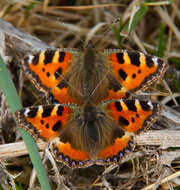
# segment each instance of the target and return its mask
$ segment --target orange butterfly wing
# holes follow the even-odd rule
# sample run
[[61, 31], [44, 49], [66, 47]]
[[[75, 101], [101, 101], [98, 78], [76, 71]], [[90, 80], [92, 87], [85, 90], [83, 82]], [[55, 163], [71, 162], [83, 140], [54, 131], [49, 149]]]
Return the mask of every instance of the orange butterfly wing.
[[39, 137], [47, 141], [52, 139], [58, 136], [63, 129], [67, 122], [70, 116], [71, 110], [70, 108], [57, 104], [55, 105], [35, 106], [33, 107], [25, 108], [21, 110], [17, 111], [15, 115], [18, 122], [19, 126], [24, 128], [34, 136]]
[[[73, 167], [74, 166], [78, 167], [77, 166], [81, 167], [86, 166], [90, 164], [90, 158], [89, 153], [81, 150], [80, 148], [78, 149], [73, 148], [71, 143], [71, 138], [67, 138], [66, 141], [68, 142], [63, 142], [63, 138], [61, 139], [58, 137], [66, 130], [66, 126], [67, 128], [68, 133], [70, 133], [70, 128], [68, 124], [71, 119], [71, 115], [75, 111], [71, 109], [68, 105], [66, 106], [59, 104], [54, 104], [56, 105], [35, 106], [27, 108], [22, 109], [16, 112], [15, 115], [17, 121], [20, 127], [24, 128], [26, 130], [36, 138], [40, 138], [46, 141], [50, 141], [53, 140], [54, 150], [55, 153], [58, 160], [62, 161], [66, 164]], [[75, 128], [72, 132], [74, 136], [73, 138], [77, 138], [75, 141], [78, 139], [77, 136], [80, 135], [78, 129]]]
[[[139, 134], [143, 130], [149, 128], [157, 119], [161, 109], [160, 105], [156, 103], [152, 103], [151, 101], [141, 101], [137, 99], [133, 100], [121, 99], [122, 100], [112, 101], [112, 103], [105, 103], [105, 110], [102, 109], [105, 116], [103, 117], [99, 115], [97, 117], [98, 123], [97, 128], [104, 130], [99, 133], [103, 141], [108, 138], [108, 143], [104, 143], [104, 148], [99, 149], [96, 159], [92, 158], [90, 152], [84, 151], [81, 145], [83, 141], [87, 141], [87, 136], [80, 138], [82, 133], [81, 132], [82, 128], [87, 126], [82, 126], [75, 120], [71, 123], [66, 126], [64, 131], [59, 134], [59, 139], [54, 144], [54, 152], [58, 161], [62, 161], [63, 162], [70, 167], [86, 167], [93, 164], [104, 164], [118, 162], [128, 153], [134, 148], [133, 137], [135, 134]], [[100, 105], [102, 108], [104, 105]]]
[[[112, 68], [112, 78], [114, 78], [110, 84], [109, 95], [105, 98], [108, 99], [117, 99], [125, 97], [127, 93], [131, 93], [145, 90], [148, 87], [153, 83], [162, 77], [167, 69], [167, 63], [165, 62], [161, 59], [154, 56], [145, 55], [145, 54], [137, 52], [122, 50], [111, 50], [113, 51], [108, 51], [103, 54], [105, 57], [105, 63]], [[120, 88], [115, 85], [113, 85], [118, 82], [120, 83], [122, 87]]]
[[95, 162], [102, 164], [102, 163], [119, 162], [119, 161], [125, 154], [130, 152], [133, 148], [132, 138], [135, 134], [139, 134], [142, 130], [149, 128], [157, 119], [161, 109], [160, 105], [156, 103], [152, 103], [151, 101], [141, 101], [137, 99], [131, 100], [125, 99], [121, 99], [107, 105], [107, 113], [109, 113], [112, 118], [117, 122], [120, 129], [121, 129], [121, 133], [115, 135], [114, 139], [112, 144], [99, 151], [98, 156], [98, 160]]
[[66, 76], [70, 69], [70, 68], [74, 63], [76, 59], [76, 57], [79, 52], [77, 51], [62, 49], [58, 50], [47, 50], [37, 54], [33, 56], [34, 55], [27, 56], [22, 62], [22, 67], [24, 71], [27, 76], [33, 83], [37, 88], [38, 89], [46, 93], [48, 92], [52, 95], [51, 96], [52, 101], [56, 99], [56, 102], [61, 102], [65, 103], [70, 102], [75, 102], [75, 100], [70, 97], [68, 93], [68, 83], [64, 84], [66, 85], [61, 85], [57, 86], [62, 82], [64, 83]]

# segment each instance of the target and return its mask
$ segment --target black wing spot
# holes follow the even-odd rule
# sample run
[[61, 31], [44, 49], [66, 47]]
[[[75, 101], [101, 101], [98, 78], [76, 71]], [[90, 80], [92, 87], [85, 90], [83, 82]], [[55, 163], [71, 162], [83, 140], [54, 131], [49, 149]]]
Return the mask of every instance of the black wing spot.
[[44, 54], [45, 56], [44, 63], [45, 65], [51, 63], [53, 59], [55, 52], [56, 51], [48, 50], [47, 51], [46, 50]]
[[121, 116], [120, 115], [119, 120], [120, 124], [124, 126], [128, 126], [129, 125], [129, 121], [123, 117]]
[[38, 107], [34, 107], [36, 108], [33, 108], [29, 111], [27, 115], [29, 116], [27, 117], [33, 118], [37, 115], [38, 109]]
[[47, 77], [50, 77], [50, 73], [48, 71], [46, 74]]
[[140, 101], [141, 108], [145, 111], [150, 111], [151, 110], [151, 106], [147, 104], [149, 103], [145, 101]]
[[44, 126], [47, 128], [49, 128], [49, 124], [48, 123]]
[[140, 54], [135, 52], [132, 52], [128, 53], [128, 54], [131, 61], [131, 65], [132, 64], [136, 66], [140, 66]]
[[117, 101], [116, 103], [115, 101], [115, 106], [118, 111], [122, 111], [123, 110], [121, 105], [119, 101]]
[[57, 80], [58, 76], [59, 78], [62, 73], [62, 68], [60, 68], [62, 67], [58, 68], [54, 74], [54, 75]]
[[135, 105], [135, 100], [128, 100], [123, 102], [125, 103], [125, 104], [128, 108], [128, 110], [132, 111], [137, 112], [137, 109]]
[[44, 124], [44, 120], [39, 121], [42, 123], [40, 124]]
[[43, 109], [42, 118], [47, 117], [49, 117], [50, 116], [52, 111], [54, 107], [52, 106], [45, 106], [47, 107], [43, 107]]
[[53, 105], [54, 104], [58, 104], [59, 102], [59, 101], [55, 99], [52, 93], [50, 93], [49, 98]]
[[124, 64], [124, 57], [123, 59], [124, 53], [116, 53], [117, 59], [119, 64]]
[[146, 65], [150, 68], [154, 66], [154, 63], [151, 56], [146, 56]]
[[131, 119], [132, 123], [136, 122], [135, 121], [135, 118], [133, 116]]
[[121, 78], [125, 81], [127, 77], [127, 75], [125, 71], [121, 69], [119, 69], [119, 74]]
[[32, 64], [35, 65], [37, 65], [39, 62], [39, 54], [36, 54], [32, 60]]
[[64, 109], [64, 107], [62, 106], [58, 106], [57, 115], [60, 116], [61, 116]]
[[133, 80], [134, 79], [136, 78], [136, 74], [134, 72], [132, 75]]
[[62, 126], [61, 121], [57, 121], [53, 126], [52, 129], [54, 132], [58, 131], [61, 127]]
[[42, 72], [45, 72], [45, 68], [42, 68]]
[[59, 62], [63, 62], [65, 57], [65, 52], [59, 52]]

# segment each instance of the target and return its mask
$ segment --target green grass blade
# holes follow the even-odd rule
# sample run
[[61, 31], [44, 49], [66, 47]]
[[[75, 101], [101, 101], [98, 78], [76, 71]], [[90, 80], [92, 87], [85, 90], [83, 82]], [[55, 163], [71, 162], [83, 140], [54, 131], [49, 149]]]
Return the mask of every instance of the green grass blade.
[[22, 105], [21, 104], [15, 88], [13, 83], [11, 79], [11, 77], [7, 69], [6, 68], [5, 64], [4, 64], [2, 59], [0, 55], [0, 88], [1, 88], [3, 92], [6, 97], [6, 100], [13, 114], [14, 112], [15, 114], [15, 111], [22, 108]]
[[170, 64], [171, 62], [174, 66], [175, 64], [176, 69], [180, 70], [180, 58], [170, 57], [172, 58], [169, 58]]
[[178, 186], [173, 189], [175, 190], [180, 190], [180, 186]]
[[117, 28], [114, 24], [112, 27], [114, 33], [116, 37], [119, 47], [120, 48], [122, 48], [121, 42], [122, 40], [122, 35], [121, 37], [120, 33], [123, 28], [122, 23], [122, 18], [120, 18], [119, 24]]
[[179, 93], [180, 93], [180, 84], [177, 80], [173, 74], [172, 78], [174, 83], [174, 85]]
[[129, 27], [129, 23], [128, 21], [124, 27], [125, 32], [129, 32], [133, 31], [136, 26], [147, 12], [148, 11], [148, 7], [146, 6], [141, 5], [138, 10], [135, 14], [132, 21], [130, 26]]
[[25, 16], [28, 17], [29, 16], [32, 9], [34, 8], [35, 4], [36, 3], [32, 2], [26, 7], [25, 12]]
[[0, 190], [4, 190], [2, 186], [1, 185], [0, 183]]
[[[49, 183], [48, 178], [46, 175], [46, 173], [41, 160], [36, 144], [34, 140], [28, 132], [21, 128], [19, 131], [25, 143], [30, 156], [32, 162], [36, 172], [38, 178], [42, 189], [45, 190], [49, 190], [51, 189]], [[17, 92], [11, 79], [11, 77], [9, 72], [7, 69], [1, 56], [0, 57], [0, 87], [2, 91], [6, 97], [6, 100], [13, 114], [14, 112], [22, 108]]]

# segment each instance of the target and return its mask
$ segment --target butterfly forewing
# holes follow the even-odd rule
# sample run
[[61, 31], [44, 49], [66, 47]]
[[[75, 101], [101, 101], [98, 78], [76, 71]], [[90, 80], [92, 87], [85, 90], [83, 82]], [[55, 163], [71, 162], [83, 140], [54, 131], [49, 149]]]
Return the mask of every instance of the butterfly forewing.
[[[157, 80], [162, 77], [167, 69], [167, 63], [165, 62], [161, 59], [157, 57], [143, 54], [143, 53], [124, 50], [110, 50], [104, 52], [105, 60], [106, 63], [111, 66], [113, 75], [111, 80], [109, 92], [109, 96], [105, 99], [116, 99], [125, 97], [127, 92], [131, 92], [136, 93], [137, 91], [144, 90]], [[121, 88], [117, 86], [117, 82], [121, 84]]]
[[69, 75], [69, 71], [71, 71], [71, 67], [75, 64], [78, 56], [80, 52], [78, 51], [67, 49], [54, 50], [48, 49], [50, 50], [43, 51], [34, 55], [27, 56], [22, 62], [22, 67], [27, 77], [34, 83], [37, 88], [38, 89], [46, 93], [50, 93], [51, 99], [53, 101], [64, 103], [70, 102], [74, 102], [76, 100], [72, 100], [68, 93], [68, 85], [69, 87], [67, 75]]

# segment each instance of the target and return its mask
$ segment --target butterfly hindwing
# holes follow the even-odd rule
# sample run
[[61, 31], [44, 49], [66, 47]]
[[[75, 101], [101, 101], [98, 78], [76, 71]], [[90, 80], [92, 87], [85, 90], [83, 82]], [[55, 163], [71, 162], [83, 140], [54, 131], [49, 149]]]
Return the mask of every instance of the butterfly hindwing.
[[115, 131], [114, 136], [113, 143], [110, 145], [98, 151], [98, 158], [97, 162], [103, 163], [112, 162], [118, 162], [126, 153], [131, 152], [129, 151], [133, 149], [132, 137], [136, 134], [137, 134], [143, 130], [149, 128], [157, 119], [161, 109], [159, 104], [148, 101], [142, 100], [142, 101], [137, 99], [131, 100], [125, 99], [123, 99], [119, 100], [115, 100], [114, 102], [110, 103], [107, 104], [106, 111], [113, 121], [116, 121], [117, 125], [121, 132], [119, 132], [115, 127], [114, 130]]
[[93, 164], [93, 162], [91, 159], [89, 152], [83, 149], [82, 134], [81, 136], [82, 126], [83, 128], [81, 121], [80, 123], [76, 121], [75, 117], [72, 121], [73, 122], [69, 122], [65, 129], [59, 136], [59, 140], [53, 142], [53, 151], [55, 154], [56, 160], [64, 163], [70, 167], [86, 167]]
[[154, 121], [158, 118], [158, 114], [160, 113], [161, 109], [160, 105], [149, 100], [128, 99], [127, 99], [121, 99], [109, 104], [108, 107], [109, 112], [114, 119], [118, 122], [119, 126], [129, 133], [137, 133], [149, 127], [152, 123]]
[[[97, 106], [96, 115], [90, 111], [88, 111], [88, 115], [94, 115], [94, 119], [90, 123], [91, 129], [89, 130], [89, 126], [88, 121], [84, 120], [83, 113], [85, 112], [75, 112], [76, 117], [73, 118], [71, 123], [70, 121], [63, 131], [59, 136], [59, 140], [54, 143], [54, 150], [56, 157], [58, 161], [63, 161], [67, 165], [71, 167], [86, 167], [93, 164], [104, 164], [118, 162], [128, 153], [134, 148], [133, 140], [133, 136], [150, 127], [152, 123], [156, 121], [158, 115], [161, 109], [159, 104], [150, 101], [134, 99], [133, 100], [123, 99], [118, 100], [113, 100], [104, 104]], [[91, 144], [88, 146], [87, 144]]]
[[[86, 108], [89, 109], [87, 113], [92, 117], [96, 117], [92, 121], [88, 121], [83, 117], [85, 113], [81, 112], [79, 114], [76, 112], [74, 119], [68, 124], [63, 132], [59, 136], [59, 141], [54, 142], [54, 150], [56, 157], [58, 161], [63, 161], [67, 165], [71, 167], [86, 167], [93, 164], [104, 164], [108, 163], [109, 158], [115, 156], [121, 151], [122, 155], [124, 155], [124, 149], [127, 152], [132, 149], [132, 144], [130, 140], [129, 136], [126, 136], [124, 130], [118, 127], [118, 124], [108, 116], [106, 118], [104, 111], [100, 106], [98, 110], [97, 116], [94, 112], [89, 111], [90, 107]], [[114, 144], [114, 140], [116, 141]], [[117, 150], [116, 152], [115, 147]], [[102, 116], [100, 114], [101, 112]]]

